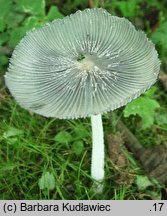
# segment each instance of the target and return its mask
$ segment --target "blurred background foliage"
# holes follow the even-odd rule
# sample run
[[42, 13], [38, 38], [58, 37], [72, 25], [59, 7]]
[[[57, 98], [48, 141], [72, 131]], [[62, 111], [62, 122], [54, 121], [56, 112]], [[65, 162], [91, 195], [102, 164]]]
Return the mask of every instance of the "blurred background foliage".
[[7, 68], [12, 51], [19, 42], [29, 30], [40, 27], [46, 23], [58, 18], [62, 18], [78, 10], [82, 10], [86, 8], [102, 7], [112, 14], [129, 19], [138, 29], [142, 29], [155, 44], [161, 60], [161, 73], [159, 82], [146, 93], [125, 107], [104, 115], [104, 123], [105, 133], [119, 134], [115, 127], [119, 119], [123, 120], [126, 125], [139, 140], [142, 146], [149, 148], [159, 145], [163, 145], [167, 146], [167, 99], [166, 95], [167, 81], [167, 0], [131, 0], [127, 1], [123, 0], [14, 0], [0, 0], [0, 199], [108, 199], [161, 199], [166, 193], [166, 186], [156, 181], [150, 181], [142, 168], [130, 153], [123, 149], [126, 169], [122, 170], [118, 164], [113, 164], [109, 155], [106, 156], [106, 186], [104, 194], [99, 197], [91, 191], [91, 183], [89, 174], [90, 164], [91, 140], [90, 119], [81, 120], [63, 121], [43, 117], [29, 113], [18, 106], [10, 96], [4, 85], [3, 76]]
[[[1, 60], [0, 58], [1, 66], [2, 71], [6, 65], [8, 61], [8, 57], [9, 49], [13, 49], [16, 45], [26, 33], [28, 31], [34, 28], [41, 27], [45, 22], [51, 21], [55, 19], [60, 18], [76, 11], [84, 9], [88, 7], [102, 7], [108, 10], [111, 14], [126, 17], [132, 21], [136, 26], [138, 28], [145, 30], [152, 39], [156, 44], [160, 51], [160, 55], [162, 58], [166, 55], [167, 49], [166, 41], [167, 37], [167, 23], [166, 12], [167, 4], [166, 0], [159, 1], [157, 0], [146, 1], [142, 0], [132, 0], [126, 1], [110, 0], [102, 1], [71, 0], [66, 1], [64, 0], [35, 0], [0, 0], [0, 32]], [[6, 48], [5, 50], [4, 45]]]

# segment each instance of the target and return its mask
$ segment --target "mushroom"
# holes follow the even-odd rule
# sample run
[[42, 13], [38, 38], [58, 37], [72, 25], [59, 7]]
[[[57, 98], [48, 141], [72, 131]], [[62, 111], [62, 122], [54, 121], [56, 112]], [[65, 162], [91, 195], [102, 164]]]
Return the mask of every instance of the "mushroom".
[[104, 177], [104, 144], [102, 120], [101, 114], [118, 108], [125, 105], [140, 95], [148, 89], [156, 82], [160, 66], [158, 55], [153, 44], [142, 31], [137, 31], [133, 25], [126, 19], [115, 16], [111, 16], [106, 10], [99, 8], [87, 9], [75, 13], [62, 19], [55, 20], [38, 29], [30, 31], [21, 41], [15, 49], [10, 60], [9, 68], [5, 76], [6, 84], [13, 96], [20, 105], [28, 110], [47, 117], [54, 117], [62, 119], [71, 119], [91, 117], [93, 142], [91, 168], [91, 176], [98, 184], [97, 192], [102, 190], [102, 184]]

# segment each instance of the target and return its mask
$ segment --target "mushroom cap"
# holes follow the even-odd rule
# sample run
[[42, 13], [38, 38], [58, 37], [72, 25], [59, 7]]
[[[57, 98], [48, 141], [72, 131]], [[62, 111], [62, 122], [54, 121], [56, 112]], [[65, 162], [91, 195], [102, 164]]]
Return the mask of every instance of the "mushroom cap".
[[160, 67], [160, 62], [155, 47], [142, 31], [137, 31], [135, 28], [127, 19], [113, 16], [103, 9], [87, 9], [83, 11], [77, 11], [76, 13], [61, 19], [56, 20], [28, 33], [16, 47], [11, 57], [9, 67], [5, 77], [6, 84], [11, 93], [20, 105], [26, 109], [47, 117], [68, 118], [73, 118], [84, 117], [102, 113], [107, 111], [114, 110], [126, 104], [147, 90], [152, 85], [156, 82]]

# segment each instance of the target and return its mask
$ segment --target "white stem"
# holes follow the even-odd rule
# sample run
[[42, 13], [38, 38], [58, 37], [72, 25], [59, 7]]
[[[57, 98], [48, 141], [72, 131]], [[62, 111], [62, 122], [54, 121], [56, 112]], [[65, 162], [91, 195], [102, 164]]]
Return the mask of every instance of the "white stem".
[[96, 181], [101, 182], [103, 181], [104, 177], [104, 139], [103, 130], [102, 119], [101, 114], [97, 115], [93, 115], [91, 116], [92, 132], [93, 145], [92, 148], [92, 154], [91, 171], [91, 175]]

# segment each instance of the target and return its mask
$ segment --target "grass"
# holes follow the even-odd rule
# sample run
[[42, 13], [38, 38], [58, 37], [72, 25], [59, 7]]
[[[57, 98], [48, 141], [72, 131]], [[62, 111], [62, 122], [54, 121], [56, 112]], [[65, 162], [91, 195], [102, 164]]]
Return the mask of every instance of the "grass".
[[[106, 145], [105, 186], [104, 193], [100, 195], [95, 194], [92, 189], [92, 180], [90, 176], [91, 152], [91, 127], [89, 118], [76, 120], [64, 120], [45, 118], [28, 112], [17, 105], [15, 101], [4, 91], [5, 98], [1, 104], [0, 129], [0, 142], [1, 146], [0, 151], [0, 199], [103, 199], [111, 199], [115, 200], [130, 199], [143, 199], [142, 195], [151, 198], [151, 195], [145, 191], [139, 191], [136, 182], [136, 176], [144, 174], [139, 165], [128, 151], [124, 152], [128, 161], [128, 170], [123, 171], [113, 163], [109, 157]], [[39, 181], [46, 171], [50, 173], [54, 176], [54, 189], [50, 190], [45, 187], [42, 191], [39, 186]], [[109, 114], [104, 115], [104, 123], [105, 131], [112, 130]], [[75, 142], [81, 140], [84, 145], [79, 154], [73, 147]], [[58, 136], [63, 130], [70, 135], [70, 141], [62, 140]], [[160, 197], [160, 187], [154, 186], [154, 190], [157, 197]], [[131, 180], [126, 182], [127, 171], [131, 176]], [[118, 182], [121, 175], [123, 178], [122, 183]]]

